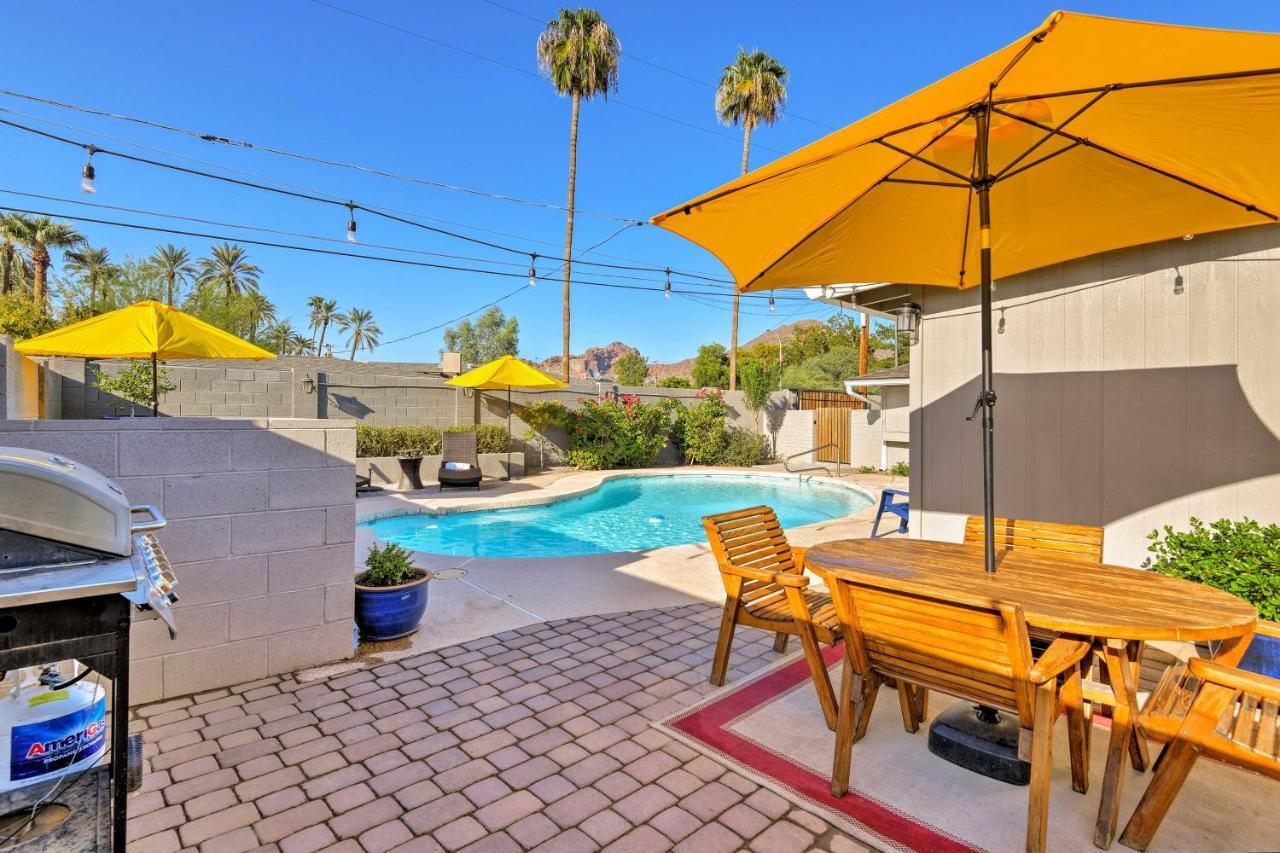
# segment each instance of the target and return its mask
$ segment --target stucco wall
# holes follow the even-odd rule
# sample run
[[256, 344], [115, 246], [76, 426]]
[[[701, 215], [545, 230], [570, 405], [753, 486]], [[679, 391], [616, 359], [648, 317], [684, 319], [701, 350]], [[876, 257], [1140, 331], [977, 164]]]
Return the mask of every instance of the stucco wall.
[[0, 421], [0, 444], [46, 450], [85, 464], [118, 481], [132, 503], [153, 503], [170, 519], [158, 536], [178, 576], [177, 638], [172, 640], [159, 620], [135, 623], [132, 640], [132, 699], [139, 703], [247, 681], [351, 656], [353, 643], [354, 513], [354, 429], [319, 420], [264, 419], [127, 418], [119, 420], [67, 421]]
[[891, 386], [881, 389], [878, 406], [850, 411], [850, 464], [856, 468], [864, 467], [889, 468], [899, 462], [908, 462], [907, 448], [910, 438], [910, 404], [909, 389], [905, 386]]
[[[1189, 518], [1251, 517], [1264, 522], [1280, 521], [1280, 310], [1280, 226], [1262, 226], [1106, 253], [999, 281], [995, 296], [996, 512], [1001, 515], [1105, 526], [1105, 560], [1137, 566], [1147, 557], [1145, 534], [1163, 525], [1185, 526]], [[957, 541], [966, 514], [981, 512], [982, 458], [978, 422], [966, 422], [978, 393], [979, 337], [978, 292], [916, 287], [914, 299], [923, 305], [921, 340], [912, 356], [912, 536]]]

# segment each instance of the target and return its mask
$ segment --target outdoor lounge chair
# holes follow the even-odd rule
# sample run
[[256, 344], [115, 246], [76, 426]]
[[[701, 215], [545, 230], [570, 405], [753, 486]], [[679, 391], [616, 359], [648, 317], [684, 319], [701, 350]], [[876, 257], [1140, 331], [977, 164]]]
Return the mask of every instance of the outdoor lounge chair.
[[790, 547], [772, 508], [761, 506], [704, 517], [703, 523], [726, 590], [726, 599], [710, 679], [713, 685], [723, 685], [736, 626], [741, 624], [775, 633], [774, 651], [785, 652], [789, 635], [799, 635], [822, 711], [828, 727], [834, 729], [836, 720], [835, 696], [819, 644], [835, 645], [841, 637], [840, 626], [829, 596], [809, 589], [809, 578], [804, 575], [804, 549]]
[[1021, 728], [1018, 751], [1031, 765], [1026, 847], [1029, 852], [1045, 850], [1053, 726], [1064, 707], [1068, 722], [1073, 789], [1084, 793], [1088, 782], [1088, 742], [1080, 700], [1082, 664], [1091, 650], [1089, 641], [1059, 637], [1038, 660], [1034, 660], [1022, 608], [976, 599], [966, 602], [884, 589], [833, 576], [828, 579], [846, 641], [831, 785], [832, 794], [839, 797], [848, 792], [853, 743], [864, 736], [880, 685], [891, 678], [898, 682], [905, 728], [915, 732], [922, 715], [903, 684], [930, 689], [1016, 714]]
[[[995, 543], [997, 551], [1010, 549], [1051, 551], [1058, 555], [1076, 556], [1100, 563], [1102, 559], [1104, 529], [1098, 527], [1021, 519], [995, 518]], [[968, 516], [963, 543], [974, 545], [983, 545], [985, 525], [983, 516]]]
[[[1280, 680], [1202, 659], [1194, 658], [1169, 668], [1137, 719], [1138, 728], [1148, 737], [1167, 743], [1158, 759], [1153, 777], [1121, 836], [1120, 843], [1136, 850], [1146, 850], [1200, 754], [1280, 780]], [[1256, 633], [1280, 639], [1280, 624], [1260, 621]]]
[[477, 452], [477, 434], [473, 431], [445, 431], [442, 436], [442, 458], [437, 477], [441, 492], [445, 486], [455, 487], [473, 487], [478, 489], [482, 479]]

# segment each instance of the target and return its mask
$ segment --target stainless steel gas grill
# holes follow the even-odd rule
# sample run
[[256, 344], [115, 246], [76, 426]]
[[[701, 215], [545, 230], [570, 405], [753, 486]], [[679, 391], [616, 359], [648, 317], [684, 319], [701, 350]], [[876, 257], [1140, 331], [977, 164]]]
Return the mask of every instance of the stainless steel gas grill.
[[[83, 807], [64, 810], [66, 821], [44, 836], [23, 844], [22, 850], [125, 849], [126, 800], [130, 774], [128, 726], [129, 692], [129, 630], [134, 619], [162, 618], [174, 635], [175, 576], [153, 532], [165, 526], [165, 520], [153, 506], [131, 506], [119, 486], [89, 467], [47, 452], [0, 446], [0, 670], [11, 672], [73, 659], [112, 683], [109, 742], [111, 761], [109, 769], [66, 773], [53, 784], [47, 779], [0, 794], [0, 816], [11, 812], [21, 817], [0, 824], [0, 848], [32, 832], [40, 811], [56, 801], [74, 800]], [[67, 685], [41, 677], [54, 693]]]

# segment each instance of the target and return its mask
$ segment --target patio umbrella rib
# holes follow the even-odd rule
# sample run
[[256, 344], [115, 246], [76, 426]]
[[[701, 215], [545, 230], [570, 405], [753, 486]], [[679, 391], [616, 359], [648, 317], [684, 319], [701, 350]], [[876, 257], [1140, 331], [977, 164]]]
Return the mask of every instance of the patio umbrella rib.
[[[1273, 221], [1280, 221], [1280, 216], [1253, 203], [1242, 200], [1186, 177], [1146, 162], [1109, 146], [1060, 130], [1058, 134], [1079, 144], [1171, 179], [1243, 208], [1247, 211], [1256, 213]], [[1037, 121], [997, 108], [993, 111], [1001, 115], [1043, 130], [1052, 131], [1051, 127]]]
[[[751, 279], [746, 285], [738, 289], [744, 291], [749, 290], [752, 285], [834, 220], [855, 205], [875, 188], [880, 186], [897, 171], [912, 161], [909, 156], [859, 193], [854, 198], [831, 214]], [[951, 132], [968, 118], [968, 110], [959, 119], [949, 125], [921, 146], [919, 151], [924, 151]], [[964, 176], [960, 176], [962, 180], [969, 181]]]
[[[956, 178], [967, 183], [971, 180], [971, 178], [926, 158], [917, 153], [914, 154], [907, 150], [881, 139], [877, 139], [875, 142], [904, 156]], [[934, 139], [922, 150], [926, 150], [942, 138], [941, 136]]]
[[[1007, 164], [993, 176], [993, 181], [998, 181], [1023, 160], [1055, 136], [1060, 136], [1062, 131], [1073, 121], [1100, 101], [1114, 89], [1108, 87], [1101, 91]], [[1037, 159], [1037, 163], [1044, 161]]]
[[1280, 75], [1280, 66], [1234, 72], [1229, 72], [1130, 82], [1119, 82], [1054, 92], [996, 98], [992, 103], [993, 107], [1036, 100], [1045, 100], [1091, 94], [1108, 89], [1113, 91], [1164, 86], [1182, 85], [1196, 83], [1274, 75]]
[[996, 177], [997, 182], [1002, 182], [1056, 157], [1066, 153], [1080, 146], [1082, 143], [1078, 141], [1072, 141], [1071, 143], [1007, 173], [1003, 172]]

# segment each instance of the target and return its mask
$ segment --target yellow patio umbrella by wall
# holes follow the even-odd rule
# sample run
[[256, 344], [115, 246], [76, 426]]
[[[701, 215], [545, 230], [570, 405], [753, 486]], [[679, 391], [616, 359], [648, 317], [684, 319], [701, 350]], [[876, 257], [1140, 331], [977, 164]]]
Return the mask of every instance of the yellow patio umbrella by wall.
[[708, 249], [727, 266], [741, 291], [856, 282], [893, 282], [962, 288], [981, 285], [982, 389], [977, 405], [982, 410], [987, 571], [994, 571], [993, 412], [991, 280], [1102, 251], [1182, 236], [1274, 222], [1280, 217], [1280, 35], [1172, 26], [1058, 12], [1024, 38], [881, 110], [764, 167], [654, 217], [653, 222]]
[[275, 359], [275, 354], [163, 303], [147, 300], [61, 328], [16, 344], [14, 349], [26, 355], [79, 357], [86, 358], [150, 358], [152, 367], [153, 397], [153, 415], [158, 415], [158, 359], [210, 358], [215, 359]]
[[514, 356], [506, 355], [445, 381], [444, 385], [479, 390], [494, 390], [507, 389], [507, 423], [508, 429], [507, 476], [509, 480], [511, 467], [511, 391], [515, 388], [526, 390], [545, 390], [566, 387], [565, 383], [550, 376]]

